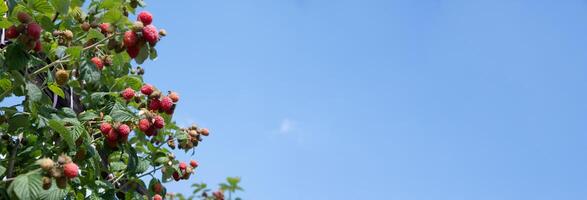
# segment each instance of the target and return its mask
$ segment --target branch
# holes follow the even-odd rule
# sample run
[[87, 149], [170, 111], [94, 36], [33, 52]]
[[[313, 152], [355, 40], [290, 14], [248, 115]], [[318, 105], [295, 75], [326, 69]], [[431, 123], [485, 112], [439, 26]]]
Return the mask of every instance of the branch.
[[10, 159], [7, 171], [7, 178], [12, 178], [13, 176], [15, 160], [16, 160], [16, 154], [19, 147], [22, 136], [22, 133], [20, 133], [16, 142], [14, 149], [13, 148], [10, 157]]
[[151, 174], [156, 171], [162, 168], [163, 167], [157, 167], [159, 168], [155, 167], [154, 169], [137, 177], [137, 178], [141, 178], [141, 177]]

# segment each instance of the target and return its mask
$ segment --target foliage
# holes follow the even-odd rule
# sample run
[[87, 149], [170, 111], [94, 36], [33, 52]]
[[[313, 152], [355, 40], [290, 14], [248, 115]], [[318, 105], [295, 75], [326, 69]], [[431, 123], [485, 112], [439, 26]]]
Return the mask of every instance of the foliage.
[[[0, 14], [6, 14], [7, 18], [0, 18], [0, 27], [5, 29], [6, 42], [0, 45], [0, 101], [12, 97], [22, 101], [14, 105], [4, 105], [0, 110], [0, 199], [138, 199], [151, 198], [157, 194], [164, 196], [168, 191], [160, 184], [174, 180], [188, 179], [196, 167], [189, 166], [180, 169], [180, 163], [171, 151], [177, 148], [193, 152], [204, 136], [208, 136], [208, 130], [194, 125], [186, 128], [179, 127], [172, 118], [179, 96], [172, 91], [166, 95], [143, 80], [144, 69], [133, 65], [157, 58], [156, 44], [167, 33], [163, 30], [152, 32], [157, 29], [147, 23], [136, 22], [128, 17], [137, 14], [137, 9], [145, 5], [142, 0], [8, 0], [6, 4], [0, 4]], [[231, 179], [222, 189], [231, 192], [242, 189]], [[148, 122], [146, 127], [138, 126], [140, 119]], [[154, 172], [161, 170], [162, 177], [155, 177]]]
[[[232, 200], [232, 195], [238, 191], [245, 191], [239, 185], [240, 177], [227, 177], [226, 183], [219, 183], [219, 189], [211, 193], [211, 189], [208, 189], [207, 184], [203, 183], [196, 183], [191, 185], [194, 189], [192, 193], [189, 197], [186, 197], [182, 194], [168, 194], [167, 197], [168, 199], [189, 200], [199, 199], [206, 200], [214, 200], [225, 199], [224, 193], [228, 191], [228, 200]], [[241, 200], [241, 197], [235, 197], [234, 200]]]

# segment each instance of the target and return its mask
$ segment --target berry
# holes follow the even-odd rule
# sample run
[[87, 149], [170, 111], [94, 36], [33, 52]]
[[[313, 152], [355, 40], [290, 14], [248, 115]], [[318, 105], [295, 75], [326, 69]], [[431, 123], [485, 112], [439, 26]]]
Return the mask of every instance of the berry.
[[160, 101], [157, 99], [153, 99], [149, 101], [148, 108], [150, 110], [158, 110], [160, 107]]
[[134, 22], [131, 28], [131, 30], [135, 31], [137, 32], [142, 31], [143, 27], [144, 29], [144, 25], [141, 21], [137, 21], [135, 22]]
[[6, 38], [9, 39], [17, 38], [20, 34], [20, 33], [16, 27], [14, 26], [9, 27], [6, 31]]
[[102, 124], [101, 122], [100, 129], [101, 133], [106, 134], [110, 132], [111, 129], [112, 131], [112, 127], [111, 124], [104, 122]]
[[144, 27], [142, 33], [143, 31], [143, 38], [147, 41], [152, 45], [154, 45], [158, 40], [158, 32], [155, 26], [151, 25], [148, 25]]
[[203, 129], [198, 130], [199, 133], [205, 136], [208, 136], [209, 134], [209, 130], [207, 128], [203, 128]]
[[57, 84], [60, 85], [65, 85], [69, 79], [69, 74], [66, 70], [60, 69], [55, 73], [55, 79]]
[[140, 49], [137, 44], [137, 46], [133, 46], [127, 47], [126, 52], [128, 53], [129, 57], [134, 58], [136, 58], [138, 55], [140, 51]]
[[89, 29], [91, 28], [91, 26], [88, 22], [84, 22], [84, 23], [80, 25], [81, 29], [86, 32], [90, 30]]
[[141, 130], [142, 132], [146, 132], [151, 126], [151, 124], [148, 119], [143, 118], [143, 119], [140, 120], [138, 126], [140, 131]]
[[141, 93], [145, 94], [143, 95], [148, 95], [152, 94], [154, 90], [153, 86], [149, 84], [146, 84], [142, 86], [141, 89]]
[[175, 181], [179, 181], [180, 179], [179, 173], [176, 171], [173, 173], [173, 177]]
[[157, 129], [155, 127], [151, 126], [146, 132], [145, 130], [145, 135], [150, 136], [156, 136], [158, 133]]
[[163, 187], [162, 187], [161, 183], [156, 183], [153, 185], [153, 189], [154, 193], [157, 193], [158, 194], [162, 192], [163, 191]]
[[101, 70], [103, 69], [104, 65], [103, 60], [98, 57], [94, 57], [91, 59], [91, 63], [92, 61], [98, 69]]
[[164, 127], [165, 126], [165, 122], [163, 118], [164, 117], [162, 117], [158, 115], [154, 117], [154, 122], [153, 124], [155, 128], [160, 129]]
[[191, 160], [190, 163], [190, 165], [194, 168], [198, 167], [198, 165], [197, 161], [193, 160]]
[[162, 36], [166, 36], [167, 34], [166, 30], [164, 29], [160, 29], [159, 31], [159, 35]]
[[180, 162], [179, 165], [179, 169], [181, 170], [185, 170], [187, 166], [185, 162]]
[[175, 92], [169, 92], [168, 96], [170, 96], [168, 97], [172, 99], [171, 100], [175, 103], [179, 101], [179, 95]]
[[69, 163], [73, 162], [72, 161], [70, 157], [64, 154], [62, 154], [62, 155], [58, 157], [58, 163], [62, 165]]
[[44, 190], [47, 190], [51, 187], [52, 183], [52, 179], [50, 177], [44, 176], [42, 180], [42, 186]]
[[63, 34], [67, 40], [72, 40], [73, 38], [73, 32], [70, 30], [65, 30], [63, 33]]
[[139, 13], [137, 17], [137, 20], [141, 21], [144, 25], [150, 25], [152, 22], [152, 14], [150, 12], [146, 11], [143, 11]]
[[128, 30], [130, 31], [126, 31], [124, 34], [123, 42], [126, 47], [128, 47], [135, 46], [137, 43], [137, 37], [136, 32]]
[[108, 23], [103, 23], [99, 25], [99, 27], [102, 33], [105, 34], [111, 32], [110, 28], [110, 24]]
[[32, 21], [32, 17], [27, 13], [23, 12], [19, 12], [17, 15], [17, 19], [22, 23], [27, 24], [31, 22]]
[[53, 168], [54, 164], [53, 160], [52, 160], [48, 158], [44, 158], [37, 161], [37, 162], [43, 170], [48, 171], [49, 171]]
[[78, 166], [74, 163], [69, 163], [64, 165], [63, 164], [64, 173], [65, 177], [70, 178], [74, 178], [78, 176], [78, 170], [79, 170]]
[[170, 97], [166, 96], [162, 98], [160, 102], [160, 108], [164, 111], [166, 111], [170, 110], [173, 105], [172, 99]]
[[117, 128], [119, 134], [121, 138], [127, 138], [130, 132], [131, 131], [129, 126], [125, 124], [121, 124], [118, 128], [118, 130]]
[[41, 35], [42, 29], [37, 23], [31, 23], [27, 25], [27, 33], [32, 39], [37, 40], [39, 39]]
[[134, 98], [135, 93], [133, 89], [129, 87], [127, 88], [126, 89], [122, 91], [122, 96], [125, 100], [129, 101], [133, 99], [131, 98]]
[[110, 142], [116, 142], [118, 139], [118, 133], [113, 129], [111, 129], [106, 135], [106, 140]]
[[157, 194], [153, 196], [153, 200], [162, 200], [162, 197], [158, 194]]
[[58, 177], [60, 178], [56, 178], [56, 181], [58, 188], [63, 189], [65, 189], [67, 186], [67, 178], [65, 177]]
[[35, 45], [33, 49], [35, 52], [40, 52], [42, 49], [42, 45], [40, 41], [41, 40], [37, 40], [35, 43]]

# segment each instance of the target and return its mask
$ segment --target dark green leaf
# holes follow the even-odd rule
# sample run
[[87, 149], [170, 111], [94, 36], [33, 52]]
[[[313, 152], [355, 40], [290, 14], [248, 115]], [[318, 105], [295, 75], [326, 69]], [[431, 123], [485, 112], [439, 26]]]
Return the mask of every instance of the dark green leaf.
[[68, 14], [69, 9], [71, 1], [69, 0], [51, 0], [52, 5], [55, 7], [56, 11], [64, 15]]
[[55, 84], [50, 84], [48, 87], [52, 92], [56, 94], [62, 98], [65, 98], [65, 95], [63, 91], [60, 87]]
[[42, 190], [41, 185], [41, 176], [38, 170], [36, 170], [31, 172], [17, 176], [14, 180], [10, 185], [8, 189], [9, 194], [15, 199], [22, 199], [20, 200], [29, 199], [37, 199]]
[[26, 65], [29, 59], [28, 55], [25, 51], [23, 47], [20, 43], [15, 43], [8, 45], [5, 54], [6, 58], [6, 63], [8, 67], [8, 69], [13, 70], [19, 70], [23, 69]]

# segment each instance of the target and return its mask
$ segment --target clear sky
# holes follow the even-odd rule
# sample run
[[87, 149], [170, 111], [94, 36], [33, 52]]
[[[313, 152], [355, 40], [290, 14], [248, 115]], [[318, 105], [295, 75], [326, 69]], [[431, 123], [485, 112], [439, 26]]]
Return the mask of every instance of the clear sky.
[[[489, 0], [485, 1], [447, 0], [412, 1], [408, 0], [250, 0], [213, 0], [165, 1], [149, 0], [147, 9], [154, 14], [154, 24], [168, 31], [168, 36], [158, 44], [159, 60], [145, 64], [147, 81], [165, 90], [176, 89], [182, 98], [174, 119], [183, 124], [196, 122], [211, 129], [212, 133], [197, 150], [195, 157], [201, 164], [193, 181], [216, 184], [227, 176], [241, 176], [245, 192], [239, 195], [249, 200], [352, 199], [433, 200], [563, 200], [587, 199], [587, 1]], [[174, 191], [189, 192], [188, 183], [180, 182], [166, 185]]]

